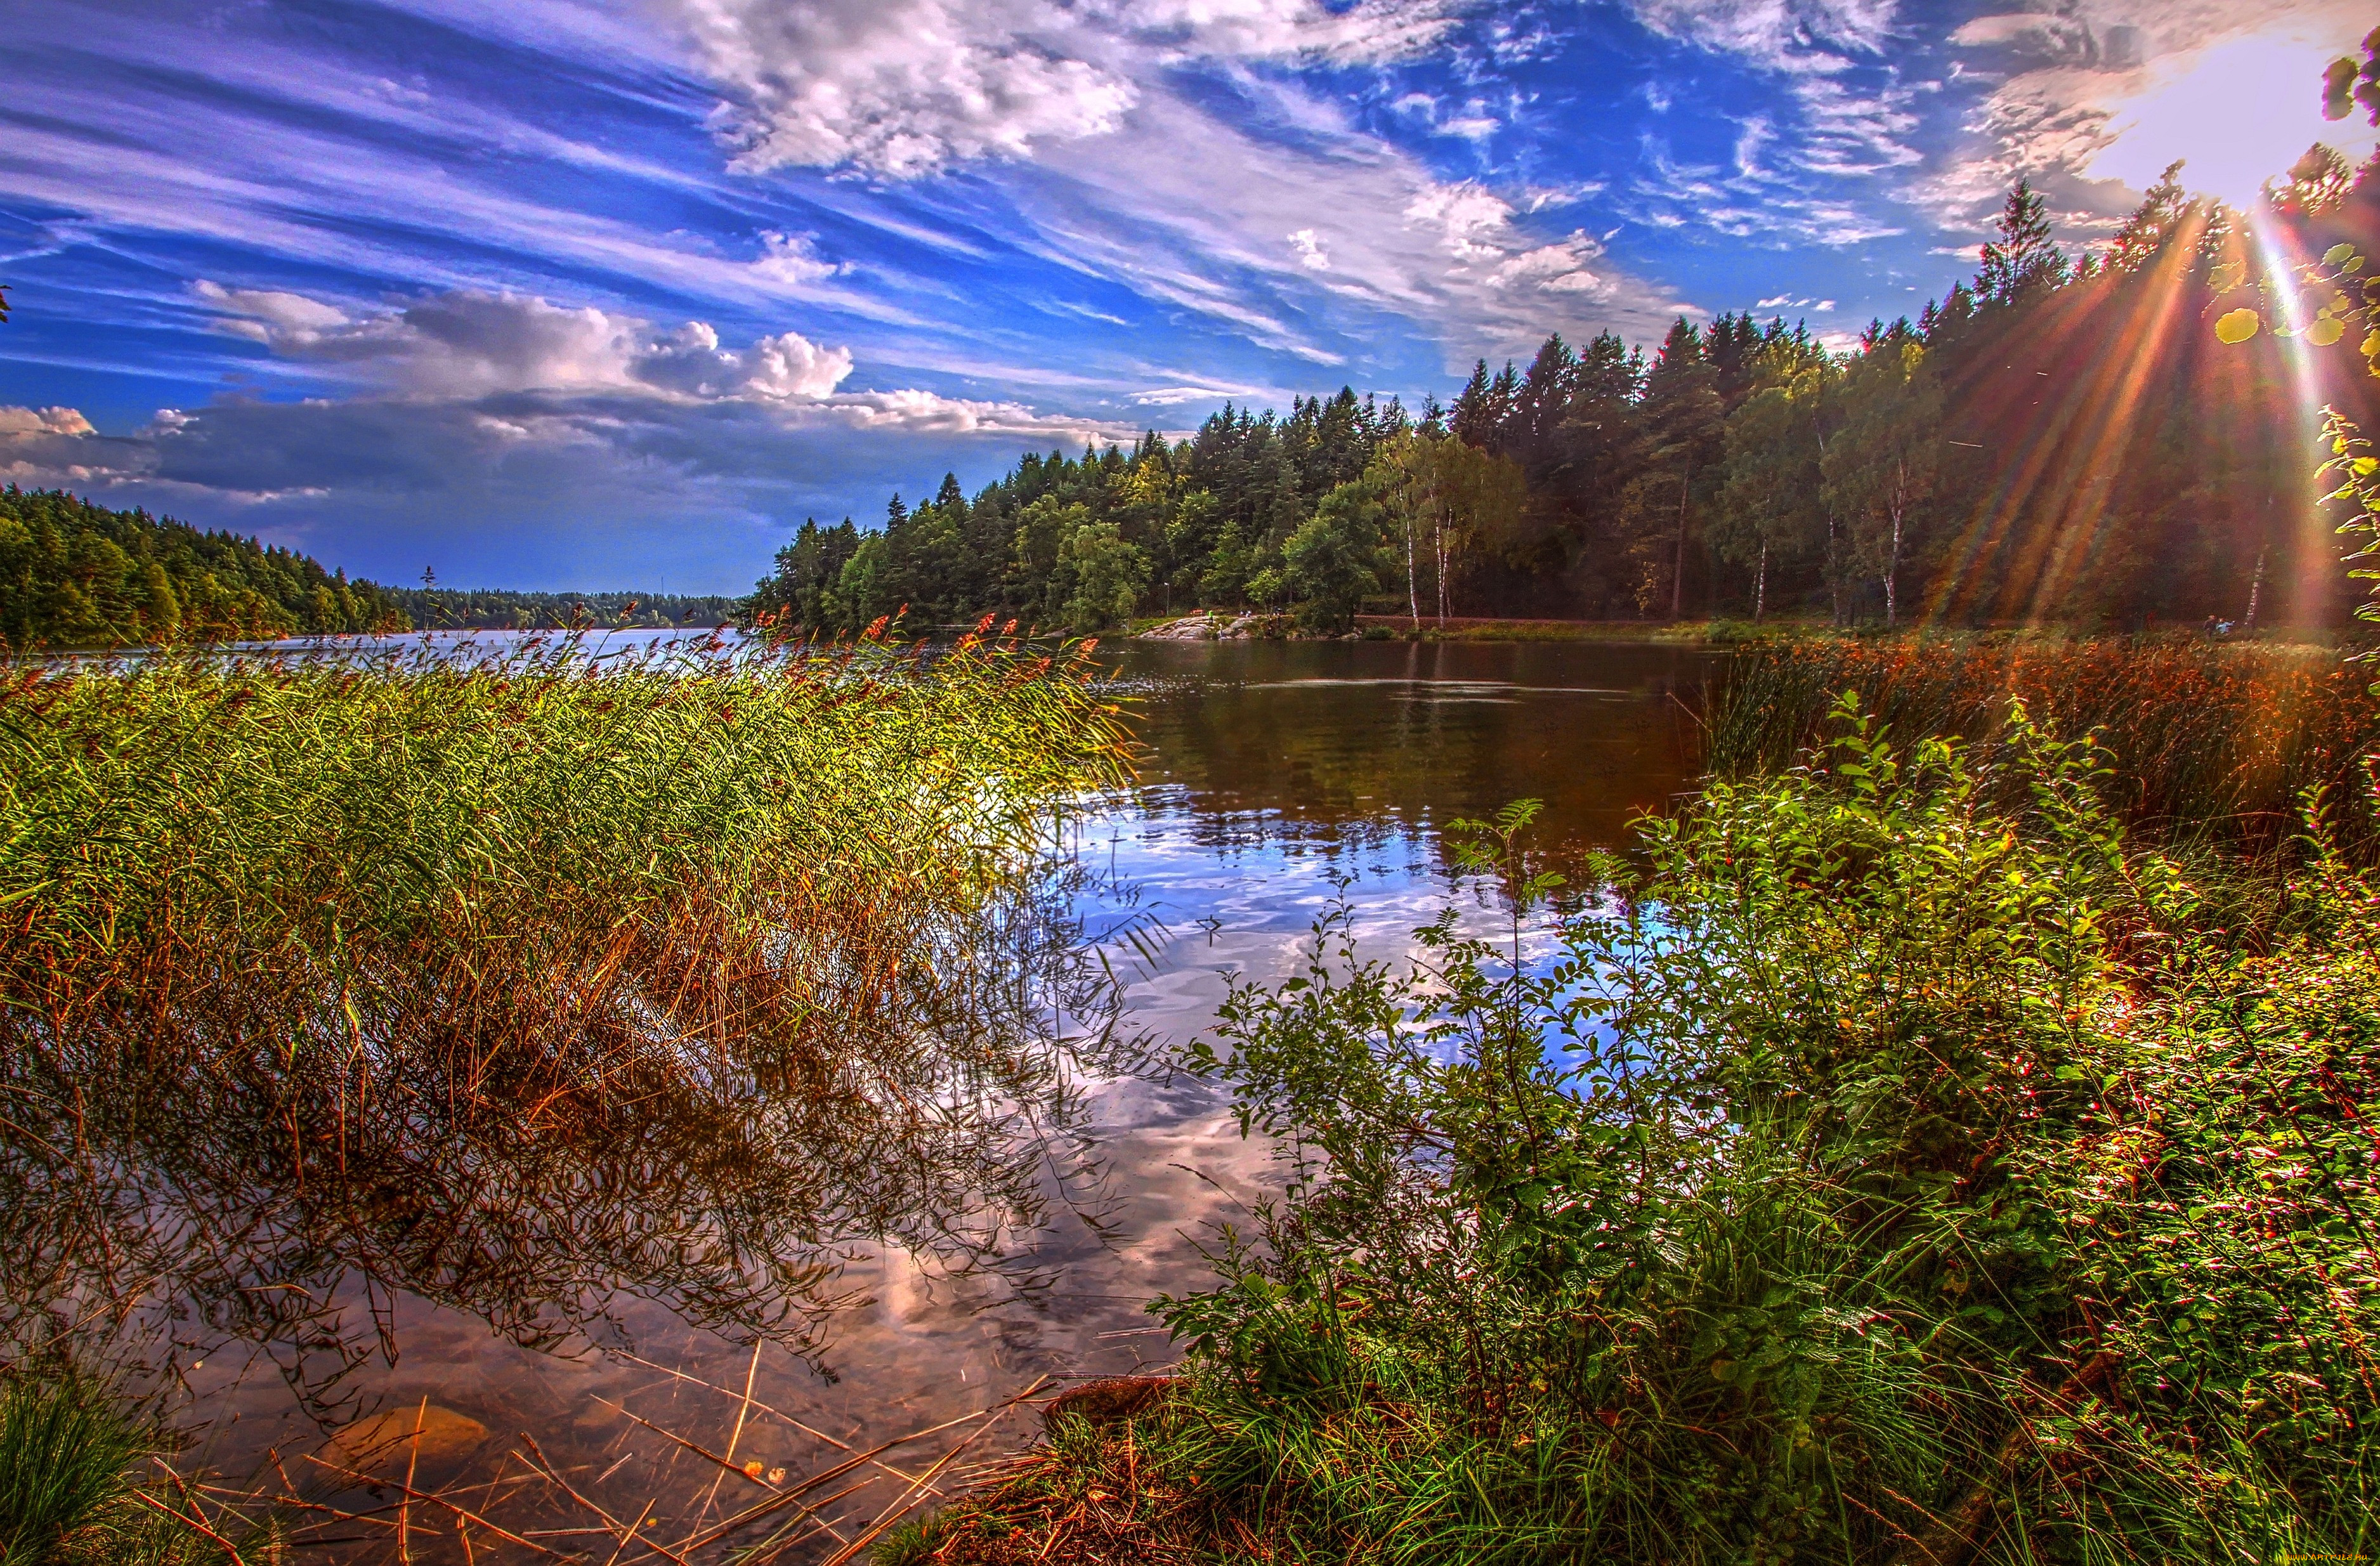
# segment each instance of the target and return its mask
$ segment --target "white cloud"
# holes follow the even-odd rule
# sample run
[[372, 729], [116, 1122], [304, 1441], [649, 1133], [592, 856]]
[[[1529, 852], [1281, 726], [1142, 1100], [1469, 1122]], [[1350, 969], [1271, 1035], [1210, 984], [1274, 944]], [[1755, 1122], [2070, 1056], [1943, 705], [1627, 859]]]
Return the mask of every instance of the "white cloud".
[[1513, 210], [1512, 205], [1473, 179], [1441, 184], [1433, 182], [1421, 189], [1402, 210], [1406, 225], [1432, 231], [1452, 256], [1462, 261], [1487, 259], [1505, 253], [1500, 240], [1509, 228]]
[[563, 308], [536, 296], [460, 289], [427, 297], [393, 310], [357, 314], [295, 294], [233, 289], [201, 279], [191, 291], [217, 310], [220, 329], [263, 342], [278, 355], [346, 367], [370, 386], [411, 396], [465, 398], [519, 392], [625, 393], [703, 399], [743, 398], [767, 403], [821, 399], [830, 396], [854, 368], [848, 348], [823, 347], [793, 332], [760, 337], [747, 350], [722, 349], [714, 328], [696, 321], [662, 334], [643, 320], [590, 307]]
[[1259, 389], [1245, 387], [1219, 387], [1201, 385], [1178, 385], [1152, 388], [1134, 394], [1129, 400], [1135, 406], [1151, 407], [1172, 407], [1193, 402], [1223, 400], [1261, 395]]
[[79, 409], [63, 407], [49, 407], [37, 409], [24, 407], [0, 405], [0, 437], [39, 436], [81, 436], [95, 433], [94, 428]]
[[814, 237], [764, 231], [761, 237], [763, 255], [751, 263], [750, 270], [761, 278], [798, 287], [826, 280], [849, 270], [847, 265], [826, 261], [816, 254]]
[[1321, 237], [1315, 229], [1308, 227], [1291, 232], [1287, 237], [1293, 249], [1298, 255], [1301, 264], [1312, 271], [1328, 271], [1330, 264], [1328, 253]]
[[2279, 173], [2312, 141], [2323, 139], [2355, 157], [2374, 144], [2376, 134], [2359, 118], [2331, 125], [2319, 118], [2319, 73], [2327, 58], [2350, 51], [2371, 24], [2367, 7], [2349, 0], [2162, 0], [2156, 7], [2075, 7], [2056, 18], [2017, 11], [1974, 18], [1951, 35], [1971, 67], [1996, 84], [1969, 120], [1967, 147], [1908, 188], [1905, 198], [1951, 230], [1983, 233], [2010, 186], [2023, 176], [2048, 193], [2070, 236], [2106, 228], [2175, 157], [2187, 160], [2183, 182], [2238, 202], [2252, 200], [2260, 180]]
[[1631, 0], [1631, 9], [1642, 23], [1656, 31], [1715, 51], [1742, 55], [1772, 68], [1802, 71], [1840, 69], [1842, 62], [1830, 49], [1872, 54], [1879, 51], [1890, 36], [1897, 13], [1897, 0]]
[[1380, 62], [1414, 53], [1438, 41], [1472, 0], [1366, 0], [1338, 9], [1309, 0], [821, 0], [792, 6], [771, 0], [668, 0], [698, 60], [730, 95], [723, 122], [747, 169], [795, 165], [854, 169], [883, 178], [911, 178], [973, 159], [1032, 157], [1039, 148], [1114, 131], [1167, 67], [1187, 61], [1304, 58], [1345, 63]]

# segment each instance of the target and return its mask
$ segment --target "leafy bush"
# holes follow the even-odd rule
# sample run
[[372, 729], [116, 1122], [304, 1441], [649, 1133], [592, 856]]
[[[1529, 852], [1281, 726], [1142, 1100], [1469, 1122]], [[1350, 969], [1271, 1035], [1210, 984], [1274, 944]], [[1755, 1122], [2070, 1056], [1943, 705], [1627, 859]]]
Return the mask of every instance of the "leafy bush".
[[2373, 1103], [2380, 1095], [2379, 899], [2315, 827], [2285, 935], [2214, 929], [2206, 888], [2168, 857], [2131, 844], [2106, 804], [2105, 753], [2047, 735], [2017, 707], [1987, 768], [1943, 738], [1904, 746], [1847, 706], [1829, 747], [1784, 774], [1717, 782], [1680, 817], [1645, 826], [1646, 870], [1552, 923], [1553, 955], [1533, 959], [1523, 910], [1558, 891], [1520, 860], [1521, 810], [1486, 828], [1477, 861], [1506, 875], [1515, 922], [1495, 944], [1433, 925], [1410, 971], [1363, 958], [1338, 917], [1321, 924], [1306, 972], [1279, 988], [1239, 987], [1192, 1065], [1231, 1086], [1245, 1127], [1281, 1137], [1292, 1182], [1254, 1237], [1230, 1236], [1217, 1289], [1157, 1305], [1195, 1351], [1183, 1394], [1134, 1433], [1198, 1500], [1169, 1522], [1176, 1541], [1342, 1560], [1864, 1561], [2262, 1560], [2369, 1548], [2380, 1277]]

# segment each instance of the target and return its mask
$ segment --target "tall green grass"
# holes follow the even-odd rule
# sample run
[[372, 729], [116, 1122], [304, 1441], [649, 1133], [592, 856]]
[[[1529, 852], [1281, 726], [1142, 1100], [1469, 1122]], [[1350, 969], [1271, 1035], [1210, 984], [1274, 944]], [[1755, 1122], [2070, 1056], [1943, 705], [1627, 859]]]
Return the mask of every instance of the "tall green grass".
[[710, 644], [644, 656], [567, 639], [472, 655], [259, 661], [197, 656], [0, 669], [0, 1292], [21, 1333], [40, 1337], [72, 1301], [133, 1294], [154, 1278], [217, 1329], [307, 1336], [329, 1303], [409, 1289], [477, 1310], [528, 1341], [550, 1341], [622, 1287], [659, 1294], [709, 1324], [799, 1336], [855, 1238], [965, 1251], [1014, 1220], [1068, 1094], [1064, 959], [1025, 881], [1063, 800], [1123, 776], [1123, 734], [1084, 659], [971, 638], [941, 652]]
[[[45, 1373], [20, 1367], [0, 1374], [0, 1561], [11, 1566], [193, 1566], [233, 1559], [232, 1542], [210, 1525], [205, 1533], [185, 1522], [183, 1497], [160, 1497], [145, 1486], [139, 1468], [160, 1446], [155, 1435], [112, 1388], [71, 1372]], [[272, 1542], [269, 1524], [237, 1525], [247, 1543]]]
[[2327, 790], [2341, 845], [2362, 859], [2380, 849], [2380, 827], [2364, 783], [2363, 759], [2380, 749], [2380, 706], [2367, 674], [2313, 649], [2185, 641], [2069, 640], [1985, 637], [1871, 641], [1816, 637], [1764, 643], [1738, 652], [1711, 691], [1706, 721], [1709, 766], [1725, 776], [1784, 770], [1820, 736], [1829, 712], [1845, 691], [1856, 692], [1858, 705], [1904, 735], [1956, 735], [1971, 743], [1980, 765], [2004, 753], [2011, 698], [2058, 733], [2096, 733], [2112, 756], [2111, 802], [2135, 829], [2205, 840], [2228, 850], [2266, 856], [2290, 840], [2306, 789]]

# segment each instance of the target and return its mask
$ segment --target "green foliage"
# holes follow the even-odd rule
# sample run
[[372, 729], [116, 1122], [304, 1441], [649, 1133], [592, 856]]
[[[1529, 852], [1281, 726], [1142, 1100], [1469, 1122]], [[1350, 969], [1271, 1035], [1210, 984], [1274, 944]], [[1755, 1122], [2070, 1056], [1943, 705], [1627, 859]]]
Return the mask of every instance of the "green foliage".
[[2347, 558], [2350, 578], [2373, 583], [2355, 613], [2360, 619], [2380, 623], [2380, 569], [2362, 563], [2380, 559], [2380, 462], [2359, 427], [2334, 409], [2325, 411], [2325, 437], [2332, 455], [2320, 471], [2325, 478], [2337, 480], [2337, 487], [2323, 498], [2328, 503], [2343, 503], [2350, 510], [2337, 530], [2353, 542]]
[[1120, 624], [1131, 617], [1150, 576], [1147, 558], [1137, 547], [1123, 539], [1116, 524], [1083, 522], [1065, 534], [1059, 546], [1050, 588], [1054, 612], [1052, 619], [1077, 633], [1090, 633]]
[[1300, 628], [1310, 633], [1341, 634], [1350, 630], [1364, 598], [1379, 590], [1389, 566], [1383, 540], [1384, 511], [1374, 484], [1358, 479], [1334, 488], [1281, 546], [1281, 580]]
[[[1334, 544], [1325, 575], [1350, 587], [1316, 593], [1317, 546], [1342, 528], [1306, 533], [1293, 566], [1284, 552], [1341, 485], [1364, 477], [1382, 507], [1382, 559], [1363, 596], [1399, 600], [1407, 617], [1691, 618], [1820, 615], [1838, 623], [2148, 626], [2153, 621], [2328, 624], [2335, 618], [2309, 540], [2270, 504], [2286, 492], [2304, 436], [2276, 339], [2380, 345], [2369, 330], [2363, 264], [2336, 233], [2353, 233], [2374, 188], [2325, 150], [2308, 153], [2262, 220], [2274, 243], [2252, 247], [2238, 213], [2191, 196], [2177, 164], [2145, 193], [2099, 259], [2071, 266], [2056, 242], [2045, 198], [2021, 181], [2010, 195], [1981, 266], [1912, 317], [1870, 322], [1852, 346], [1821, 340], [1805, 323], [1730, 312], [1704, 324], [1677, 319], [1652, 355], [1609, 332], [1574, 349], [1557, 334], [1524, 364], [1481, 362], [1447, 406], [1415, 416], [1347, 391], [1294, 400], [1286, 418], [1228, 406], [1186, 438], [1032, 455], [969, 497], [946, 475], [924, 505], [893, 504], [883, 528], [804, 524], [747, 612], [787, 615], [806, 628], [854, 632], [906, 606], [911, 625], [963, 625], [982, 614], [1076, 627], [1200, 608], [1305, 607], [1317, 627], [1344, 625], [1352, 585], [1347, 551]], [[1113, 528], [1147, 563], [1129, 609], [1059, 582], [1061, 546], [1087, 523]], [[2265, 253], [2331, 255], [2253, 309], [2224, 297], [2249, 285]], [[2171, 329], [2204, 315], [2208, 331]]]
[[226, 533], [204, 533], [178, 522], [93, 506], [62, 492], [21, 491], [13, 486], [0, 492], [0, 640], [18, 649], [55, 647], [99, 648], [176, 640], [213, 640], [407, 628], [409, 619], [390, 590], [327, 570], [310, 557]]
[[1788, 567], [1831, 550], [1834, 515], [1825, 493], [1823, 466], [1828, 436], [1840, 420], [1840, 370], [1830, 356], [1804, 342], [1780, 338], [1763, 352], [1755, 389], [1729, 417], [1726, 428], [1726, 468], [1711, 528], [1712, 541], [1726, 559], [1754, 568], [1753, 618], [1765, 614], [1770, 566]]
[[434, 587], [383, 589], [384, 596], [416, 626], [438, 630], [499, 628], [565, 630], [585, 628], [715, 626], [735, 619], [739, 601], [727, 595], [686, 595], [614, 591], [579, 593], [495, 589], [460, 589]]
[[1845, 373], [1840, 397], [1840, 430], [1823, 455], [1824, 503], [1846, 519], [1850, 557], [1882, 588], [1885, 624], [1889, 628], [1900, 622], [1900, 584], [1911, 545], [1921, 533], [1929, 533], [1940, 475], [1940, 431], [1943, 406], [1938, 381], [1922, 343], [1903, 328], [1888, 329]]
[[1645, 824], [1644, 874], [1546, 927], [1551, 956], [1529, 961], [1524, 913], [1551, 891], [1516, 850], [1524, 812], [1493, 822], [1475, 863], [1503, 878], [1516, 918], [1496, 946], [1432, 925], [1410, 970], [1368, 960], [1326, 918], [1305, 974], [1275, 989], [1238, 986], [1190, 1064], [1229, 1085], [1244, 1126], [1282, 1136], [1292, 1181], [1256, 1244], [1227, 1244], [1220, 1288], [1157, 1306], [1194, 1347], [1197, 1478], [1217, 1511], [1264, 1522], [1333, 1560], [2149, 1560], [2368, 1548], [2380, 1302], [2369, 1104], [2380, 1092], [2380, 975], [2367, 946], [2376, 892], [2326, 850], [2291, 891], [2299, 934], [2256, 949], [2206, 924], [2204, 890], [2174, 862], [2131, 844], [2104, 803], [2105, 755], [2010, 715], [1996, 783], [1946, 739], [1903, 745], [1845, 705], [1829, 746], [1786, 775], [1716, 782], [1678, 818]]
[[130, 1509], [127, 1470], [151, 1448], [145, 1434], [120, 1412], [103, 1390], [78, 1378], [39, 1379], [25, 1373], [0, 1379], [0, 1560], [34, 1566], [72, 1558], [75, 1536], [125, 1520], [121, 1514]]
[[[0, 684], [0, 1344], [46, 1340], [81, 1288], [128, 1291], [161, 1275], [219, 1330], [290, 1332], [346, 1268], [475, 1312], [533, 1342], [623, 1286], [671, 1300], [693, 1320], [795, 1338], [840, 1235], [863, 1231], [929, 1249], [958, 1245], [967, 1204], [1034, 1201], [1072, 1046], [1049, 1032], [1051, 968], [1018, 879], [1035, 861], [1053, 802], [1119, 777], [1122, 735], [1087, 663], [973, 640], [931, 659], [867, 642], [830, 655], [719, 645], [621, 659], [562, 639], [484, 658], [237, 660], [192, 656], [7, 668]], [[1007, 1115], [1033, 1115], [1036, 1140], [1023, 1150]]]
[[[20, 1367], [0, 1375], [0, 1559], [14, 1566], [191, 1566], [232, 1558], [221, 1543], [190, 1527], [174, 1501], [143, 1491], [135, 1466], [162, 1448], [157, 1432], [144, 1425], [108, 1387], [76, 1373], [42, 1374]], [[241, 1534], [270, 1546], [270, 1532], [242, 1524]]]

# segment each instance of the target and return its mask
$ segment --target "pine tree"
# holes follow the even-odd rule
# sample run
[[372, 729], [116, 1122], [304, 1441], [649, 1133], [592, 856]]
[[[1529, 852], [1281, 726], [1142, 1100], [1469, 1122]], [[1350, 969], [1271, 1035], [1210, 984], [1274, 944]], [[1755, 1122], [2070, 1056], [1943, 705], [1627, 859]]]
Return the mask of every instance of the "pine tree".
[[2021, 178], [2006, 200], [1998, 226], [1999, 240], [1984, 245], [1974, 292], [1982, 300], [2010, 306], [2038, 287], [2054, 286], [2067, 279], [2068, 261], [2051, 239], [2052, 229], [2046, 198], [2032, 188], [2028, 178]]

